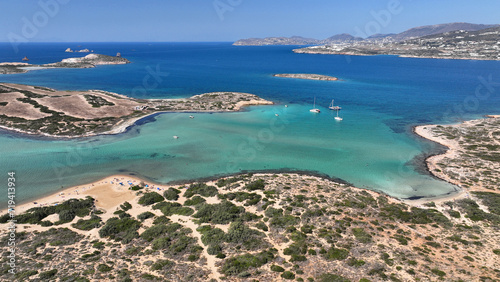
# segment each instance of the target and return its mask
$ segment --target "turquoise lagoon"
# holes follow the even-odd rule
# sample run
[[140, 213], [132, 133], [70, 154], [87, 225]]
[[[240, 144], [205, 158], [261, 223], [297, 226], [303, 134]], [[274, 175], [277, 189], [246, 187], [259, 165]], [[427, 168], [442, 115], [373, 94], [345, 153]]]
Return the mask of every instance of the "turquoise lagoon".
[[[2, 75], [0, 81], [47, 86], [65, 90], [101, 89], [144, 98], [183, 97], [213, 91], [236, 91], [253, 93], [276, 102], [274, 106], [255, 106], [236, 113], [195, 113], [191, 120], [188, 113], [168, 113], [146, 118], [122, 134], [70, 140], [56, 140], [30, 137], [4, 131], [0, 132], [0, 170], [6, 180], [8, 171], [16, 171], [18, 184], [17, 199], [25, 201], [56, 191], [62, 187], [84, 184], [114, 174], [132, 174], [160, 183], [176, 182], [251, 171], [308, 171], [342, 179], [357, 186], [384, 192], [400, 198], [437, 196], [453, 192], [457, 187], [431, 177], [422, 167], [423, 156], [443, 148], [412, 135], [411, 128], [415, 125], [429, 123], [450, 123], [499, 112], [500, 100], [495, 93], [472, 104], [476, 88], [485, 80], [498, 80], [500, 76], [500, 62], [418, 59], [400, 58], [392, 56], [360, 57], [295, 54], [291, 51], [295, 46], [237, 47], [227, 43], [64, 43], [38, 44], [22, 44], [19, 55], [7, 44], [0, 44], [0, 61], [12, 61], [26, 55], [35, 63], [53, 62], [73, 55], [62, 52], [69, 47], [74, 48], [78, 45], [106, 54], [122, 53], [132, 64], [79, 70], [67, 69], [34, 71], [26, 74]], [[337, 82], [299, 80], [272, 77], [272, 73], [300, 73], [333, 75], [343, 79]], [[345, 119], [341, 122], [334, 121], [335, 113], [326, 109], [332, 98], [343, 107], [341, 114]], [[157, 77], [154, 87], [144, 87], [144, 77]], [[314, 114], [309, 112], [314, 97], [322, 113]]]

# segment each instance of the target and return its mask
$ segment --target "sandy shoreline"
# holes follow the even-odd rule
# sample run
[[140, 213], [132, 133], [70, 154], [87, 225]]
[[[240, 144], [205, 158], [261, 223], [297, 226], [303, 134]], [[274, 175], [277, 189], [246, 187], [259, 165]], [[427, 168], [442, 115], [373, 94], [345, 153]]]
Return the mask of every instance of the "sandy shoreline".
[[[16, 214], [20, 214], [34, 207], [48, 206], [63, 202], [70, 199], [82, 199], [88, 196], [90, 196], [97, 200], [95, 205], [100, 208], [107, 209], [117, 206], [125, 202], [135, 198], [135, 191], [129, 190], [129, 187], [143, 183], [149, 186], [144, 189], [152, 191], [155, 190], [162, 191], [166, 188], [171, 187], [171, 185], [164, 185], [155, 183], [136, 177], [128, 175], [112, 175], [97, 181], [82, 185], [73, 186], [69, 188], [65, 188], [50, 195], [46, 196], [27, 202], [16, 205], [15, 212]], [[1, 215], [7, 213], [8, 209], [6, 208], [0, 211]]]
[[250, 106], [267, 105], [274, 105], [274, 102], [270, 101], [262, 101], [253, 100], [247, 101], [238, 102], [235, 107], [234, 111], [192, 111], [188, 110], [184, 111], [162, 111], [156, 112], [141, 116], [130, 119], [117, 124], [111, 129], [107, 131], [99, 133], [93, 133], [81, 135], [69, 136], [64, 136], [54, 135], [42, 133], [35, 133], [29, 132], [15, 128], [0, 125], [0, 129], [17, 133], [33, 137], [45, 137], [57, 139], [71, 139], [91, 137], [99, 136], [104, 135], [114, 135], [123, 133], [127, 131], [129, 127], [133, 126], [136, 122], [149, 117], [160, 114], [171, 113], [224, 113], [237, 112], [242, 110], [242, 108]]
[[[424, 198], [416, 200], [403, 200], [403, 202], [412, 205], [420, 205], [426, 202], [432, 201], [436, 203], [441, 203], [447, 201], [452, 201], [470, 197], [469, 192], [474, 191], [484, 191], [480, 189], [465, 188], [459, 180], [451, 178], [440, 170], [438, 164], [445, 159], [453, 159], [459, 157], [459, 151], [462, 149], [458, 142], [453, 139], [446, 139], [438, 137], [433, 133], [433, 129], [441, 125], [427, 125], [415, 126], [413, 132], [417, 135], [421, 137], [444, 146], [448, 148], [446, 152], [442, 154], [439, 154], [428, 157], [425, 161], [429, 172], [436, 177], [459, 187], [461, 190], [455, 193], [441, 197], [438, 196], [434, 198]], [[471, 125], [479, 120], [469, 120], [460, 123], [452, 124], [446, 126], [455, 127], [459, 127], [465, 125]], [[499, 118], [500, 115], [485, 115], [485, 118]]]
[[[63, 189], [46, 196], [15, 205], [15, 214], [21, 214], [32, 208], [53, 205], [72, 199], [81, 199], [90, 196], [96, 200], [96, 206], [107, 210], [114, 207], [118, 206], [124, 202], [132, 200], [136, 197], [136, 191], [129, 190], [129, 187], [141, 184], [148, 185], [143, 191], [156, 191], [162, 194], [164, 190], [173, 187], [185, 186], [187, 184], [161, 184], [146, 180], [136, 176], [124, 175], [111, 175], [100, 180]], [[412, 206], [419, 206], [424, 203], [432, 201], [437, 203], [466, 197], [469, 194], [463, 190], [459, 192], [441, 196], [430, 197], [426, 197], [414, 200], [396, 198], [386, 194], [368, 189], [362, 188], [352, 187], [375, 193], [399, 202], [403, 202]], [[0, 215], [8, 212], [7, 208], [0, 210]], [[299, 176], [305, 179], [311, 176], [305, 174]]]

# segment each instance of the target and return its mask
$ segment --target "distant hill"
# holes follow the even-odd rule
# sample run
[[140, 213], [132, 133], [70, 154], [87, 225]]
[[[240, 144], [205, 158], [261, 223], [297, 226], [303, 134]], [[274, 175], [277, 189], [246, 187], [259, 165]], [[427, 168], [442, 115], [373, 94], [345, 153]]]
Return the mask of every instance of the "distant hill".
[[410, 29], [398, 34], [388, 36], [394, 41], [401, 41], [406, 40], [411, 38], [415, 38], [437, 34], [448, 32], [461, 30], [468, 31], [476, 31], [493, 27], [498, 26], [498, 25], [472, 24], [470, 23], [457, 22], [459, 23], [452, 23], [432, 25], [417, 27]]
[[350, 43], [354, 42], [361, 41], [364, 39], [360, 37], [355, 37], [349, 34], [345, 33], [341, 34], [335, 35], [326, 39], [320, 42], [323, 44], [342, 43]]
[[368, 55], [395, 55], [407, 57], [430, 58], [462, 59], [475, 60], [500, 60], [500, 50], [499, 46], [500, 38], [500, 26], [475, 31], [457, 30], [408, 39], [401, 41], [385, 41], [380, 44], [380, 42], [365, 40], [357, 43], [345, 44], [327, 44], [320, 46], [315, 46], [292, 50], [297, 53], [320, 54]]
[[301, 36], [294, 36], [290, 37], [276, 37], [256, 38], [242, 39], [237, 41], [232, 45], [251, 46], [274, 45], [314, 45], [321, 44], [321, 41], [316, 39], [300, 37]]
[[300, 36], [286, 37], [278, 37], [256, 38], [242, 39], [237, 41], [232, 45], [251, 45], [255, 46], [266, 45], [310, 45], [333, 44], [337, 44], [361, 42], [383, 41], [388, 42], [397, 42], [420, 37], [460, 30], [469, 31], [475, 31], [500, 26], [498, 25], [475, 24], [460, 22], [450, 23], [416, 27], [397, 34], [375, 34], [364, 39], [360, 37], [355, 37], [346, 33], [338, 34], [323, 40], [321, 40], [310, 38], [305, 38]]

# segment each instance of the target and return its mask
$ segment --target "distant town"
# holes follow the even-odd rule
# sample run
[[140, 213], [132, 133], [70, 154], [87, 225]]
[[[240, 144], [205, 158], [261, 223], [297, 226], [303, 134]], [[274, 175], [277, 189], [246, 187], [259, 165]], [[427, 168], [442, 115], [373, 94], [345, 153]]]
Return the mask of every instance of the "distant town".
[[297, 53], [323, 54], [366, 55], [396, 55], [406, 57], [441, 58], [456, 59], [491, 60], [500, 60], [500, 25], [482, 25], [463, 23], [451, 23], [438, 25], [417, 27], [398, 34], [376, 34], [365, 39], [347, 34], [339, 34], [323, 40], [310, 39], [296, 36], [288, 38], [284, 37], [272, 37], [261, 39], [256, 38], [239, 40], [233, 44], [236, 45], [315, 45], [292, 50]]

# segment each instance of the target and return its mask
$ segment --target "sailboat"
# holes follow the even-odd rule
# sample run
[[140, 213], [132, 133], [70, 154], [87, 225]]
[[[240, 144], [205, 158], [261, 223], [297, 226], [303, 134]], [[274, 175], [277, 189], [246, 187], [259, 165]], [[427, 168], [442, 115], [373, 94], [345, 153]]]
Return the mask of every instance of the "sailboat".
[[320, 110], [319, 109], [315, 107], [315, 96], [314, 99], [314, 104], [313, 109], [310, 109], [310, 112], [316, 113], [320, 113]]
[[329, 109], [334, 110], [339, 110], [342, 108], [339, 106], [334, 106], [334, 101], [333, 98], [329, 107]]
[[339, 117], [339, 109], [337, 109], [337, 115], [334, 119], [338, 121], [342, 121], [344, 119], [341, 117]]

